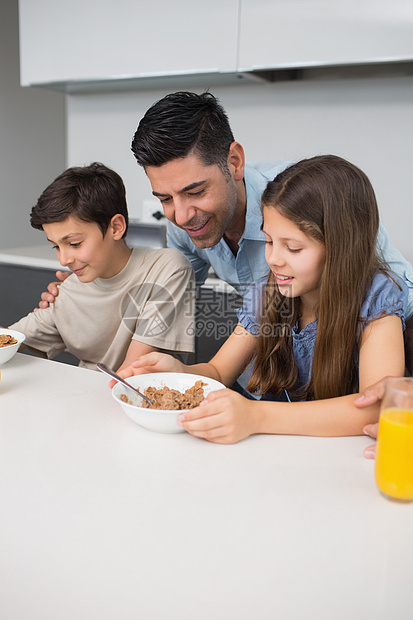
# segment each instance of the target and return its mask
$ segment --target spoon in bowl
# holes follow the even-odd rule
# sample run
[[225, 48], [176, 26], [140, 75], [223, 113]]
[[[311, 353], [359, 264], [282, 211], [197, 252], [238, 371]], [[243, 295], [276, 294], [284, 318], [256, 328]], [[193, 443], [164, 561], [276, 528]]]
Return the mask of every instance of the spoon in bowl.
[[101, 371], [107, 374], [114, 379], [123, 385], [135, 392], [152, 406], [154, 404], [153, 401], [143, 394], [141, 392], [119, 376], [116, 372], [109, 368], [106, 364], [102, 363], [97, 363], [97, 368]]

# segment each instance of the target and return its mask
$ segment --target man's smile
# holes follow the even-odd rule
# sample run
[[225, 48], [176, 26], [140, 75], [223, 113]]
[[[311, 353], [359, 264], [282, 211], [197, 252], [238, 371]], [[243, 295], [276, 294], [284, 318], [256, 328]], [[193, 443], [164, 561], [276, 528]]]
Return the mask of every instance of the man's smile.
[[184, 229], [190, 237], [197, 237], [203, 235], [206, 231], [209, 222], [209, 218], [207, 221], [200, 225], [191, 227], [185, 227]]

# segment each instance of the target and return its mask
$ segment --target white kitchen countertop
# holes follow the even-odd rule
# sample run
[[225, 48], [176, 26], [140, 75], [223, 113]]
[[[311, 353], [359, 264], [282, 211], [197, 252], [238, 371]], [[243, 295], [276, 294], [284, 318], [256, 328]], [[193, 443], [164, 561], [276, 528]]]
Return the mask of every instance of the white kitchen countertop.
[[0, 617], [5, 620], [302, 620], [411, 620], [413, 607], [413, 505], [387, 501], [375, 487], [374, 462], [363, 458], [363, 450], [372, 440], [366, 437], [329, 438], [257, 435], [230, 446], [212, 444], [185, 433], [170, 435], [148, 431], [129, 420], [111, 396], [105, 374], [19, 354], [1, 368], [0, 395], [0, 550]]
[[57, 259], [55, 251], [50, 244], [48, 245], [42, 244], [44, 245], [38, 245], [4, 249], [0, 250], [0, 264], [18, 265], [36, 268], [42, 268], [56, 270], [62, 270], [62, 267]]

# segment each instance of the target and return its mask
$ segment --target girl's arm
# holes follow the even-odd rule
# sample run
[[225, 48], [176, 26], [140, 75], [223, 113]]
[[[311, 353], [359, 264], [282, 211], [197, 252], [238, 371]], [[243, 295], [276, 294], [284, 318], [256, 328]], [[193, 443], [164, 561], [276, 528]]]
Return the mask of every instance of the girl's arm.
[[246, 368], [253, 355], [257, 341], [255, 337], [244, 329], [239, 322], [233, 332], [220, 348], [214, 357], [207, 363], [196, 364], [191, 366], [187, 366], [187, 372], [191, 372], [210, 377], [215, 379], [227, 386], [231, 386]]
[[117, 370], [115, 369], [118, 374], [124, 370], [130, 367], [131, 363], [138, 358], [149, 353], [157, 351], [157, 349], [145, 343], [132, 339], [130, 344], [128, 348], [124, 359], [121, 365]]
[[[156, 372], [180, 372], [197, 374], [215, 379], [228, 386], [232, 385], [246, 367], [256, 345], [256, 338], [246, 331], [239, 323], [231, 335], [224, 343], [210, 362], [191, 365], [186, 365], [169, 355], [156, 352], [143, 355], [129, 366], [124, 363], [121, 368], [120, 377], [125, 378], [134, 375]], [[128, 350], [128, 358], [131, 359]]]
[[396, 315], [388, 315], [372, 322], [364, 329], [360, 349], [359, 380], [359, 391], [362, 392], [367, 388], [387, 376], [404, 376], [405, 372], [405, 355], [403, 333], [401, 319]]
[[[233, 443], [255, 433], [304, 435], [313, 436], [337, 436], [362, 435], [364, 425], [376, 422], [379, 414], [379, 403], [374, 404], [361, 410], [353, 404], [358, 394], [353, 394], [325, 400], [285, 403], [266, 401], [251, 401], [230, 390], [222, 390], [208, 394], [206, 403], [180, 416], [181, 422], [185, 429], [197, 436], [219, 443]], [[359, 374], [361, 390], [386, 375], [399, 376], [404, 374], [404, 350], [401, 320], [395, 315], [384, 317], [373, 322], [364, 329], [360, 350], [360, 361]]]

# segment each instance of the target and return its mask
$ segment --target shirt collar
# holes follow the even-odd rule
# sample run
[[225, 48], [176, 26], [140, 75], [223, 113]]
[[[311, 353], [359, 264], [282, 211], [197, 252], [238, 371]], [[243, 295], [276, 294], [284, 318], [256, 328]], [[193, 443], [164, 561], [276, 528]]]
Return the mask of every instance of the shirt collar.
[[244, 239], [264, 241], [265, 237], [261, 229], [262, 222], [261, 205], [261, 196], [266, 186], [267, 182], [258, 171], [254, 168], [247, 166], [245, 168], [244, 180], [246, 190], [247, 206], [245, 224], [245, 228], [240, 241]]

